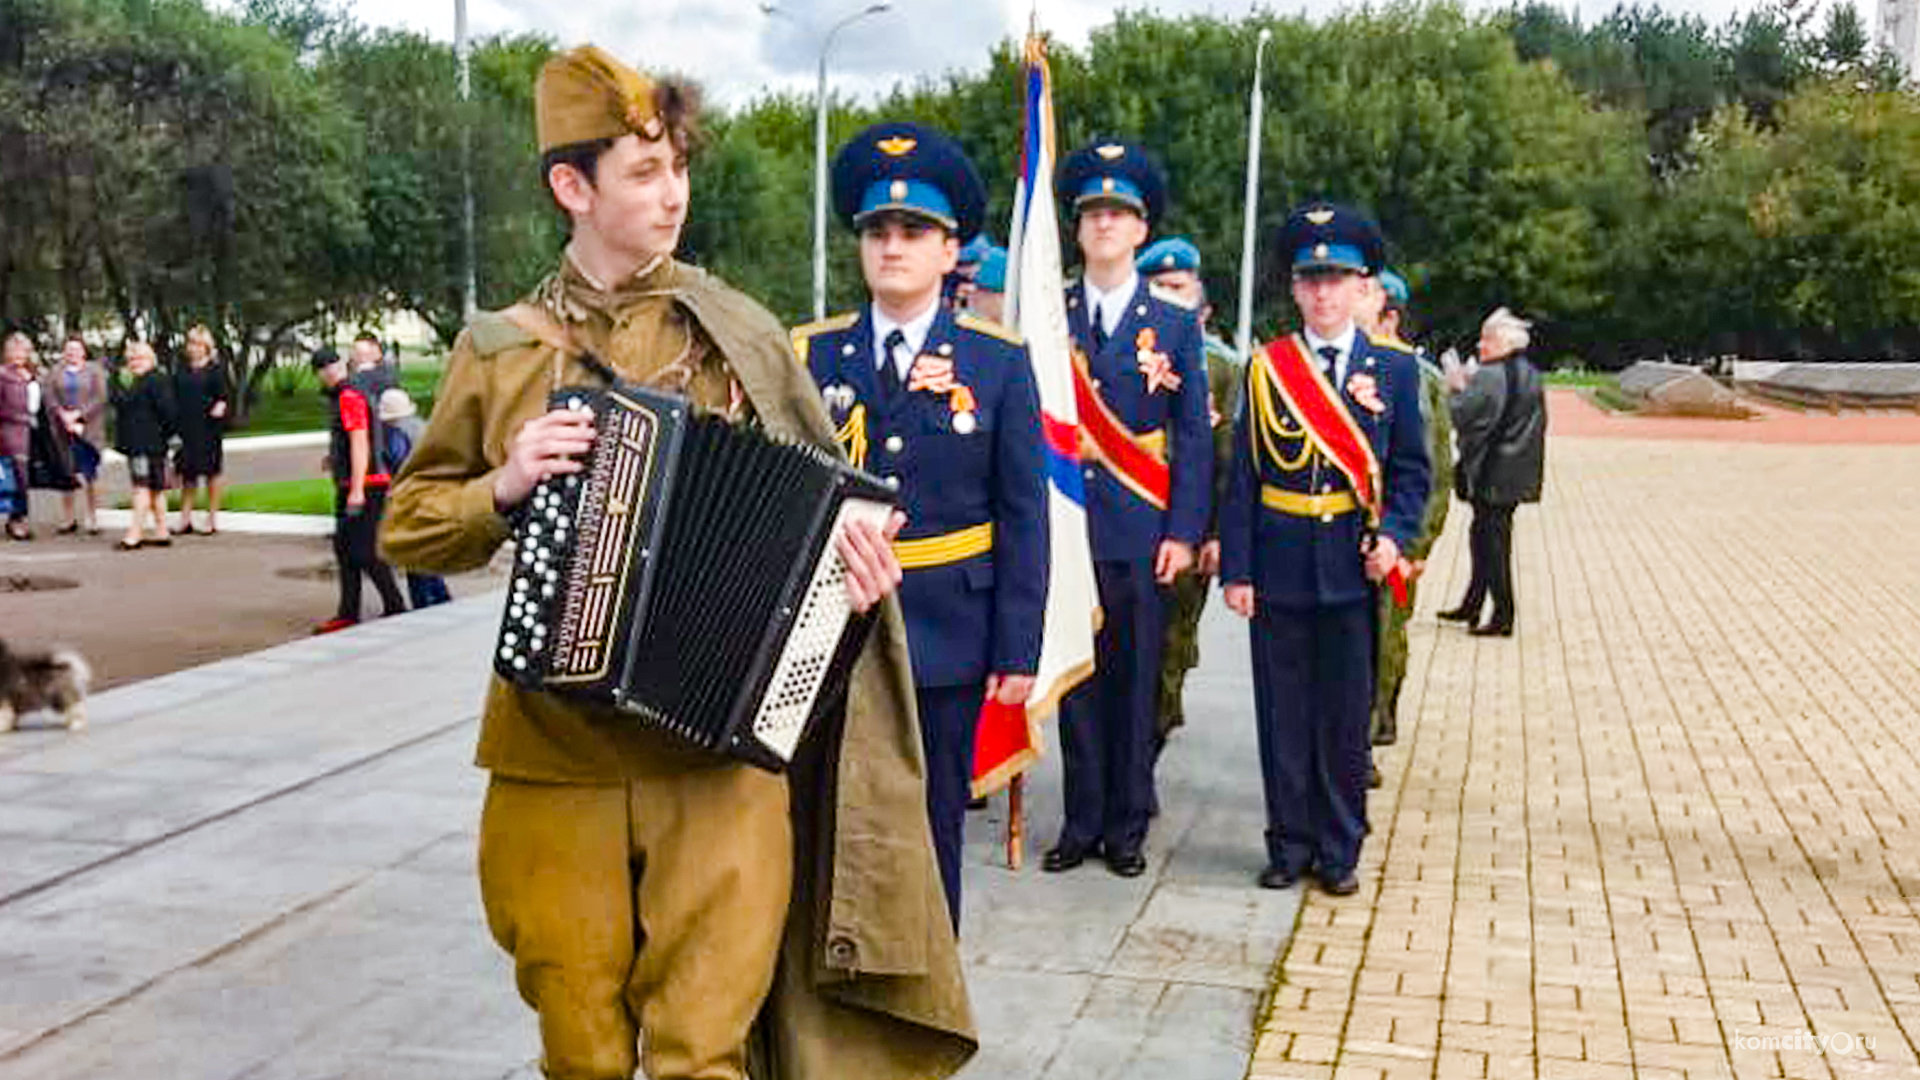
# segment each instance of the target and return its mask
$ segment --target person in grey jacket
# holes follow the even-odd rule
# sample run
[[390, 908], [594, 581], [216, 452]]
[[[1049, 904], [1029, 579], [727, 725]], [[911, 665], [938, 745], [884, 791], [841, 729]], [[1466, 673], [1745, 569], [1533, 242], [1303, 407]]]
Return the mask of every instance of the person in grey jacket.
[[[1459, 606], [1439, 614], [1440, 619], [1471, 624], [1474, 636], [1512, 636], [1515, 617], [1511, 546], [1513, 515], [1518, 504], [1539, 502], [1543, 483], [1547, 417], [1541, 375], [1526, 357], [1531, 325], [1502, 306], [1483, 322], [1479, 346], [1481, 365], [1452, 393], [1449, 405], [1460, 449], [1455, 478], [1456, 493], [1473, 508], [1470, 536], [1471, 576], [1466, 594]], [[1477, 622], [1489, 597], [1493, 608], [1485, 623]]]

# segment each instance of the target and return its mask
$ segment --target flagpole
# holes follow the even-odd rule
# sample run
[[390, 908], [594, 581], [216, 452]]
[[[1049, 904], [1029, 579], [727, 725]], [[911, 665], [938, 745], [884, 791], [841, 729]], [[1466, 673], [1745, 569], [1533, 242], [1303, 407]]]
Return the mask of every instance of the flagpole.
[[1264, 51], [1271, 37], [1271, 30], [1263, 27], [1258, 34], [1250, 100], [1249, 134], [1244, 209], [1243, 242], [1240, 266], [1240, 287], [1236, 336], [1236, 345], [1243, 358], [1252, 356], [1252, 326], [1259, 183], [1259, 167], [1262, 136], [1263, 100], [1262, 87], [1262, 63]]

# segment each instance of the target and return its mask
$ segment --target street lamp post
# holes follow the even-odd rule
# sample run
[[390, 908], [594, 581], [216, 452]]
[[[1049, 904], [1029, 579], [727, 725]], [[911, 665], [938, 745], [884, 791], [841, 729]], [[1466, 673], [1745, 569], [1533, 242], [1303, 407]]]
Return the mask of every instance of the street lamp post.
[[1254, 288], [1260, 152], [1262, 137], [1262, 62], [1264, 51], [1271, 37], [1271, 30], [1263, 27], [1258, 35], [1250, 101], [1249, 139], [1246, 172], [1245, 202], [1236, 344], [1243, 358], [1251, 359], [1253, 298]]
[[462, 234], [463, 287], [462, 298], [463, 320], [471, 322], [477, 312], [477, 255], [475, 233], [472, 167], [472, 129], [470, 73], [470, 51], [466, 0], [455, 0], [455, 40], [460, 104], [462, 194], [463, 198]]
[[[891, 0], [879, 0], [841, 19], [829, 29], [823, 40], [819, 55], [816, 100], [816, 136], [814, 194], [815, 198], [813, 234], [814, 254], [813, 279], [813, 311], [815, 319], [824, 318], [826, 303], [826, 260], [828, 103], [827, 62], [834, 40], [840, 32], [860, 19], [891, 10]], [[763, 4], [763, 11], [771, 15], [778, 9], [772, 4]]]

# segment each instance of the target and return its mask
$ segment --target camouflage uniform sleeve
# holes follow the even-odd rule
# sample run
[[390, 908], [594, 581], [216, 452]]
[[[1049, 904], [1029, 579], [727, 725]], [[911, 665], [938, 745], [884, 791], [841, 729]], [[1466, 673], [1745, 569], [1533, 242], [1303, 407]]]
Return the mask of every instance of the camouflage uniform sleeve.
[[475, 355], [470, 334], [462, 334], [452, 353], [425, 432], [397, 478], [382, 529], [382, 545], [390, 562], [405, 568], [438, 573], [454, 573], [483, 566], [512, 532], [506, 518], [495, 509], [493, 493], [495, 469], [485, 456], [485, 424], [487, 413], [488, 365]]
[[1218, 512], [1226, 497], [1233, 455], [1233, 429], [1245, 370], [1231, 354], [1209, 350], [1209, 375], [1215, 456], [1214, 488], [1207, 532], [1208, 539], [1217, 538]]
[[1441, 379], [1422, 371], [1422, 411], [1427, 424], [1428, 448], [1433, 474], [1421, 535], [1408, 553], [1408, 558], [1418, 561], [1426, 559], [1443, 531], [1450, 509], [1453, 491], [1453, 428], [1445, 385]]

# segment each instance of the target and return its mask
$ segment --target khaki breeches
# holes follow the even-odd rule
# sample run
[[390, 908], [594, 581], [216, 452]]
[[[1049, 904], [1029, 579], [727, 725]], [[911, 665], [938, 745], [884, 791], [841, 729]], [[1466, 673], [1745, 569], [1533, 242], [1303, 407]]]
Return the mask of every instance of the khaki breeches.
[[479, 865], [483, 903], [493, 938], [514, 958], [520, 995], [539, 1015], [545, 1075], [553, 1080], [628, 1080], [639, 1063], [653, 1080], [743, 1080], [749, 1030], [771, 984], [790, 899], [793, 849], [785, 778], [743, 765], [714, 767], [615, 786], [533, 783], [493, 777], [481, 821]]

